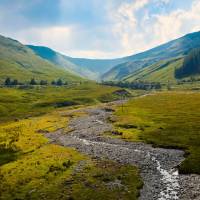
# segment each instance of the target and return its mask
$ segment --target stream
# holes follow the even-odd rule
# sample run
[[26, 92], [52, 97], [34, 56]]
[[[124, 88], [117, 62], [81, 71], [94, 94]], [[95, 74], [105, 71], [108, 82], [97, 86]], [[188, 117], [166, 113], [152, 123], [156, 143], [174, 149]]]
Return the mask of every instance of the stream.
[[112, 130], [112, 124], [109, 123], [107, 119], [112, 115], [112, 112], [108, 112], [103, 108], [96, 108], [92, 109], [83, 109], [89, 115], [72, 119], [69, 126], [72, 131], [70, 133], [66, 134], [59, 130], [54, 133], [47, 133], [46, 135], [52, 142], [63, 146], [72, 147], [85, 154], [101, 159], [109, 159], [124, 164], [130, 164], [136, 166], [140, 169], [140, 174], [143, 180], [144, 185], [140, 192], [139, 200], [200, 200], [200, 176], [196, 175], [179, 175], [177, 167], [184, 159], [184, 152], [180, 150], [157, 148], [153, 148], [151, 145], [137, 142], [127, 142], [120, 139], [109, 138], [103, 135], [104, 132]]

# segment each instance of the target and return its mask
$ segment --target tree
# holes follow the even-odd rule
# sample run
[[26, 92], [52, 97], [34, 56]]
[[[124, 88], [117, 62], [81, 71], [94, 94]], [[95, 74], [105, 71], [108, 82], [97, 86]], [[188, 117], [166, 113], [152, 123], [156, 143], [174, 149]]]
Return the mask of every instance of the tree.
[[16, 79], [14, 80], [13, 80], [11, 84], [14, 85], [18, 85], [19, 84], [17, 79]]
[[37, 83], [33, 77], [30, 82], [30, 85], [37, 85]]
[[200, 74], [200, 48], [196, 48], [198, 49], [194, 49], [190, 51], [188, 55], [185, 56], [184, 61], [182, 67], [179, 68], [175, 70], [175, 74], [176, 78], [182, 78], [195, 75], [198, 74]]
[[41, 80], [40, 83], [40, 85], [47, 85], [49, 83], [45, 80]]
[[6, 79], [4, 84], [7, 86], [10, 86], [11, 85], [11, 81], [9, 77], [7, 78]]
[[50, 83], [53, 85], [56, 85], [56, 82], [54, 80]]
[[58, 79], [56, 85], [61, 86], [63, 85], [63, 83], [61, 79]]

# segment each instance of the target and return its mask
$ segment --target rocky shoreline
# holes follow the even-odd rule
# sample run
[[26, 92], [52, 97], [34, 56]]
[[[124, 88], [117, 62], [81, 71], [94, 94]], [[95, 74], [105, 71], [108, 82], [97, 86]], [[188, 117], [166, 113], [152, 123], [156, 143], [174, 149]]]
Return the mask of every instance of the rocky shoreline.
[[107, 120], [113, 113], [103, 108], [85, 109], [83, 110], [89, 115], [76, 118], [70, 121], [69, 127], [72, 131], [66, 135], [61, 129], [54, 133], [50, 133], [44, 134], [54, 143], [75, 148], [81, 152], [100, 159], [104, 158], [116, 161], [125, 164], [130, 164], [136, 166], [140, 169], [140, 173], [144, 183], [144, 185], [140, 192], [140, 200], [178, 200], [176, 199], [185, 200], [200, 200], [200, 175], [179, 175], [177, 167], [184, 159], [184, 152], [180, 150], [156, 148], [154, 148], [150, 145], [141, 143], [126, 142], [122, 140], [104, 137], [103, 134], [106, 131], [112, 131], [112, 126]]

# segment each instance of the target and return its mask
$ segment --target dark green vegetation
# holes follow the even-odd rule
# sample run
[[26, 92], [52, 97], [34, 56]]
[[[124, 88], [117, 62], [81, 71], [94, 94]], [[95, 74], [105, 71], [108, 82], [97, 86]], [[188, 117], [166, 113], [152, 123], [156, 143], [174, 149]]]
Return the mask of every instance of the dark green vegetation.
[[191, 51], [185, 58], [182, 66], [175, 71], [175, 76], [178, 78], [183, 78], [185, 77], [199, 75], [200, 73], [200, 49], [195, 49]]
[[104, 86], [89, 82], [90, 83], [85, 83], [80, 85], [62, 86], [63, 87], [47, 86], [42, 87], [40, 86], [28, 86], [23, 89], [17, 88], [0, 88], [0, 120], [6, 120], [19, 118], [23, 117], [27, 117], [40, 114], [45, 113], [59, 107], [62, 107], [78, 105], [87, 105], [94, 104], [101, 101], [106, 102], [118, 99], [121, 97], [112, 92], [117, 91], [117, 88], [106, 86]]
[[31, 78], [35, 78], [37, 80], [47, 80], [51, 81], [55, 79], [61, 78], [66, 81], [79, 81], [83, 79], [78, 76], [74, 75], [65, 69], [63, 69], [60, 67], [43, 59], [35, 54], [32, 50], [18, 42], [18, 41], [7, 38], [0, 36], [0, 84], [8, 77], [22, 81], [27, 81], [31, 79]]
[[114, 82], [110, 81], [108, 82], [104, 82], [102, 83], [103, 85], [116, 86], [124, 88], [128, 88], [136, 90], [158, 90], [162, 88], [162, 85], [158, 82], [159, 83], [153, 82], [144, 82], [140, 81], [136, 82], [137, 81], [133, 82], [127, 82], [129, 81], [123, 82]]
[[[128, 80], [128, 76], [129, 77], [133, 76], [132, 80], [136, 78], [140, 79], [141, 78], [143, 79], [143, 75], [147, 77], [144, 77], [147, 81], [152, 81], [153, 75], [154, 76], [159, 78], [153, 81], [159, 81], [159, 79], [163, 80], [170, 79], [174, 77], [173, 71], [175, 66], [176, 68], [178, 60], [176, 61], [177, 58], [182, 58], [186, 55], [193, 49], [200, 47], [200, 32], [195, 32], [197, 33], [192, 33], [180, 38], [167, 43], [142, 53], [128, 57], [127, 57], [125, 62], [118, 65], [114, 67], [109, 71], [101, 77], [105, 80], [117, 80], [115, 81], [124, 80]], [[134, 77], [135, 73], [139, 73], [139, 77]], [[150, 68], [149, 72], [151, 76], [147, 76], [148, 72], [148, 68]], [[144, 69], [144, 73], [139, 69]], [[168, 68], [167, 62], [170, 62]], [[159, 73], [160, 70], [157, 69], [161, 68], [161, 72]], [[165, 76], [165, 72], [167, 73], [166, 78]], [[172, 72], [172, 76], [170, 75]]]
[[116, 118], [115, 126], [118, 131], [123, 133], [122, 135], [116, 137], [121, 137], [128, 140], [137, 141], [144, 141], [148, 143], [154, 144], [156, 146], [160, 146], [168, 148], [175, 148], [184, 149], [186, 153], [186, 157], [185, 161], [181, 165], [179, 170], [183, 173], [195, 173], [200, 174], [200, 126], [199, 122], [200, 118], [200, 94], [191, 92], [170, 92], [168, 93], [157, 93], [141, 98], [131, 100], [126, 104], [123, 107], [119, 107], [116, 112], [117, 120]]
[[[16, 79], [12, 80], [12, 79], [8, 77], [9, 78], [6, 78], [2, 86], [11, 87], [16, 86], [14, 87], [19, 86], [21, 87], [19, 88], [23, 88], [27, 87], [31, 85], [52, 85], [56, 86], [69, 85], [75, 84], [76, 85], [82, 84], [81, 80], [80, 82], [69, 82], [65, 81], [65, 82], [61, 79], [51, 81], [51, 82], [46, 81], [48, 80], [38, 80], [38, 81], [33, 78], [31, 78], [31, 80], [27, 82], [19, 82], [18, 79]], [[83, 83], [85, 83], [84, 81]]]

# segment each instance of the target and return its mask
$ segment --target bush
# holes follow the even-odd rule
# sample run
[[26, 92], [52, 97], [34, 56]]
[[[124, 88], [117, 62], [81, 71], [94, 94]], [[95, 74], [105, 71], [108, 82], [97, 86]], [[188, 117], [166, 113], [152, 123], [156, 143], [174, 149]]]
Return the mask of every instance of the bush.
[[33, 77], [30, 82], [30, 85], [37, 85], [37, 83]]

